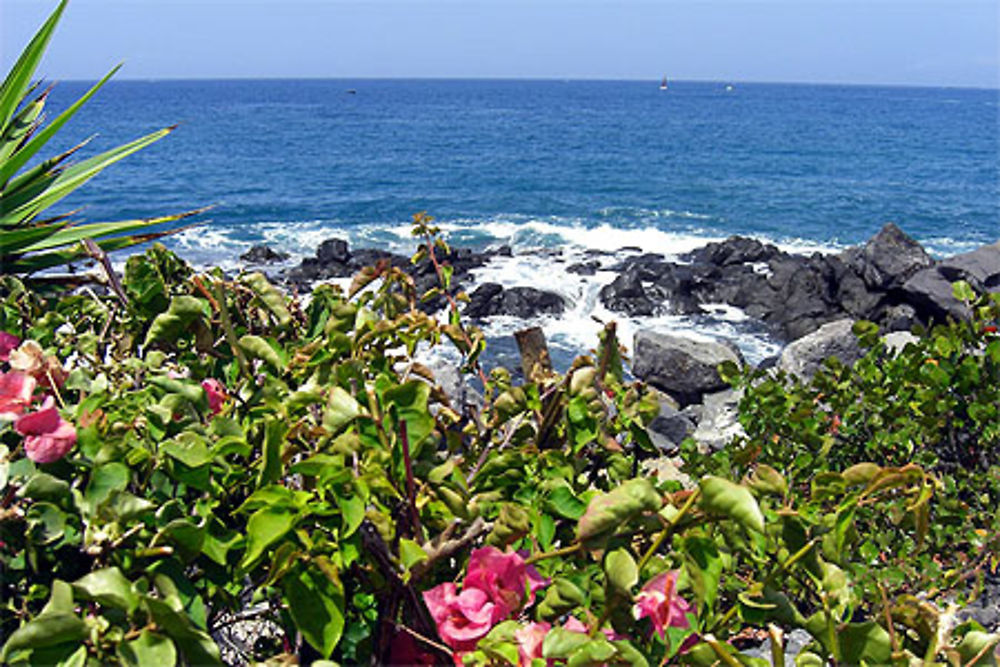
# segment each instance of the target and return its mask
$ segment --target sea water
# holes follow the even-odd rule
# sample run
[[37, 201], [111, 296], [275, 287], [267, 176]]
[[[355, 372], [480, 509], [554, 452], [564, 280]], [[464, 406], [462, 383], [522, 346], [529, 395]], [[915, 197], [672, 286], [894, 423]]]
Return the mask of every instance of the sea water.
[[[110, 168], [57, 207], [89, 221], [149, 217], [211, 205], [207, 223], [167, 241], [197, 266], [239, 267], [238, 255], [259, 242], [291, 254], [293, 264], [330, 237], [409, 254], [414, 247], [408, 220], [420, 210], [436, 217], [451, 244], [483, 248], [508, 243], [516, 253], [478, 270], [476, 279], [559, 291], [570, 305], [565, 316], [540, 320], [556, 349], [568, 354], [594, 344], [599, 320], [619, 319], [626, 343], [639, 326], [735, 340], [752, 360], [774, 353], [780, 343], [736, 310], [708, 306], [704, 317], [627, 318], [605, 311], [596, 294], [613, 278], [613, 259], [638, 250], [673, 256], [734, 234], [753, 236], [796, 252], [833, 252], [865, 241], [891, 220], [940, 258], [1000, 239], [1000, 123], [997, 90], [678, 81], [662, 92], [657, 81], [422, 80], [235, 80], [227, 81], [112, 81], [81, 111], [52, 148], [66, 148], [93, 133], [99, 133], [79, 154], [90, 155], [168, 125], [180, 124], [169, 137]], [[51, 104], [58, 110], [84, 91], [86, 83], [67, 82], [57, 85]], [[501, 350], [507, 334], [526, 323], [498, 317], [486, 329]], [[603, 257], [594, 277], [565, 271], [574, 260]]]

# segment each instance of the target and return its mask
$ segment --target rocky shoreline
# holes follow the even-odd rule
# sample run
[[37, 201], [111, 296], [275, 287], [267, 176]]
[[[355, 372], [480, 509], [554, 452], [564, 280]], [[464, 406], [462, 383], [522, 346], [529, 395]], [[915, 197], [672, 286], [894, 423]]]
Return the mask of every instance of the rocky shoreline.
[[[872, 320], [885, 331], [908, 330], [912, 325], [965, 316], [964, 306], [951, 295], [951, 282], [965, 279], [977, 292], [1000, 291], [1000, 242], [936, 261], [919, 244], [890, 222], [865, 244], [834, 254], [795, 255], [752, 238], [735, 236], [721, 242], [711, 243], [671, 261], [662, 255], [626, 248], [614, 253], [593, 253], [590, 259], [563, 267], [567, 272], [593, 276], [596, 271], [611, 272], [616, 276], [600, 289], [600, 302], [611, 312], [628, 316], [704, 314], [707, 305], [722, 304], [738, 308], [787, 343], [818, 330], [822, 325], [846, 318]], [[433, 266], [426, 260], [414, 265], [404, 256], [373, 248], [351, 249], [343, 239], [329, 239], [297, 266], [272, 273], [272, 278], [302, 293], [317, 281], [350, 277], [365, 266], [384, 260], [411, 273], [419, 294], [437, 285]], [[464, 314], [476, 320], [502, 315], [527, 318], [539, 315], [560, 315], [567, 305], [560, 294], [538, 287], [511, 287], [488, 281], [471, 290]], [[457, 289], [469, 289], [472, 272], [499, 258], [513, 256], [509, 245], [479, 252], [466, 248], [455, 248], [437, 259], [453, 267], [452, 285]], [[248, 267], [260, 268], [287, 258], [265, 246], [256, 246], [240, 257]], [[423, 305], [428, 312], [444, 307], [443, 298]], [[558, 251], [549, 251], [551, 263], [565, 262]]]

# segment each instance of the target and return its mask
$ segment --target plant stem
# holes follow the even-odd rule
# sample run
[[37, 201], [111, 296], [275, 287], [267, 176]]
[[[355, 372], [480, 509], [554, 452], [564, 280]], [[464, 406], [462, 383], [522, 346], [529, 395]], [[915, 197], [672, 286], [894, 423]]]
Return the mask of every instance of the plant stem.
[[400, 420], [399, 429], [399, 433], [406, 477], [406, 488], [408, 504], [413, 524], [413, 528], [415, 536], [422, 544], [424, 537], [418, 511], [415, 503], [416, 499], [414, 478], [407, 429], [405, 420]]
[[677, 524], [692, 507], [700, 495], [700, 489], [695, 489], [675, 516], [669, 520], [667, 524], [644, 554], [641, 559], [638, 565], [638, 571], [640, 572], [666, 540], [671, 535]]
[[220, 315], [225, 336], [228, 343], [236, 359], [242, 374], [249, 380], [253, 379], [246, 359], [242, 351], [239, 347], [224, 294], [220, 282], [212, 281], [212, 290], [215, 294], [216, 300]]
[[534, 555], [525, 560], [525, 564], [528, 565], [547, 559], [571, 554], [580, 550], [581, 544], [578, 542], [565, 547], [560, 548], [555, 550]]

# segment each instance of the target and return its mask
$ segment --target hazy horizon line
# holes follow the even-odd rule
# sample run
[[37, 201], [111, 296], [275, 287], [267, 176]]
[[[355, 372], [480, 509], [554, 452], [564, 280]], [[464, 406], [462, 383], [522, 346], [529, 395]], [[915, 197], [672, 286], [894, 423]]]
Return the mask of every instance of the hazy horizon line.
[[[524, 81], [547, 82], [612, 82], [625, 83], [660, 82], [662, 77], [636, 78], [534, 76], [388, 76], [381, 75], [338, 76], [160, 76], [152, 77], [130, 76], [116, 76], [107, 83], [125, 82], [144, 83], [198, 81], [208, 82], [253, 81], [470, 81]], [[1000, 82], [996, 85], [882, 82], [783, 80], [698, 79], [667, 78], [669, 83], [688, 83], [730, 85], [793, 85], [903, 88], [950, 89], [993, 91], [1000, 92]], [[53, 77], [40, 79], [44, 81], [74, 83], [92, 83], [100, 79], [66, 78]]]

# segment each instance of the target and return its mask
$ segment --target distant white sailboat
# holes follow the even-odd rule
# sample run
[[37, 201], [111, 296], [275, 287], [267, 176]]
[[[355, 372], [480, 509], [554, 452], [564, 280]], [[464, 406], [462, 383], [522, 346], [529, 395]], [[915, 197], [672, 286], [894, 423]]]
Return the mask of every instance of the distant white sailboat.
[[668, 89], [667, 80], [665, 76], [661, 79], [660, 90], [666, 90]]

